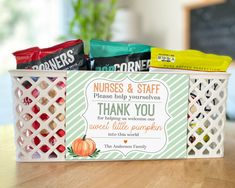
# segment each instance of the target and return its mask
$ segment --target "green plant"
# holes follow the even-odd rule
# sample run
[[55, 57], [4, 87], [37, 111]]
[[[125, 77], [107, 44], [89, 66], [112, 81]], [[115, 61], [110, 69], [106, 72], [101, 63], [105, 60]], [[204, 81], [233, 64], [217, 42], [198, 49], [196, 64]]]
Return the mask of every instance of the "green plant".
[[88, 52], [89, 46], [89, 41], [92, 39], [109, 40], [111, 37], [111, 27], [114, 20], [115, 19], [116, 9], [117, 0], [96, 0], [98, 1], [90, 0], [72, 0], [72, 5], [74, 14], [73, 18], [70, 22], [70, 25], [68, 33], [68, 37], [76, 38], [80, 38], [84, 40], [85, 44], [85, 51]]

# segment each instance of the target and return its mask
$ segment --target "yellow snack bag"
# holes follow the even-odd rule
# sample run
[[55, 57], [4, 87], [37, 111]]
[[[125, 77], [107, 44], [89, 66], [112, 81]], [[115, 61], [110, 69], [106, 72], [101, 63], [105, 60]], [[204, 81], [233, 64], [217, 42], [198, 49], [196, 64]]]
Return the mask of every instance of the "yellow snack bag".
[[189, 50], [179, 51], [169, 50], [158, 48], [151, 48], [151, 56], [150, 67], [162, 68], [173, 69], [196, 70], [198, 71], [217, 72], [225, 72], [229, 66], [232, 61], [232, 58], [228, 56], [224, 56], [212, 54], [207, 54], [199, 51], [193, 50]]

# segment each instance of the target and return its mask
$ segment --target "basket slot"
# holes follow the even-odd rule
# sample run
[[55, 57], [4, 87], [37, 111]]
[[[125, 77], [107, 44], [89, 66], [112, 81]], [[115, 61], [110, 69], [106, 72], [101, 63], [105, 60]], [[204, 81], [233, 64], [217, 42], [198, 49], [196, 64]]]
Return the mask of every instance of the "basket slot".
[[16, 125], [15, 128], [16, 148], [17, 146], [16, 155], [18, 161], [61, 161], [65, 160], [65, 97], [66, 81], [65, 77], [47, 77], [46, 75], [37, 77], [27, 76], [12, 76], [13, 86], [14, 108]]
[[196, 158], [219, 157], [223, 157], [223, 134], [225, 119], [225, 108], [226, 98], [227, 80], [218, 78], [208, 79], [203, 77], [195, 79], [195, 75], [194, 78], [190, 80], [189, 110], [188, 117], [189, 124], [188, 127], [188, 158]]

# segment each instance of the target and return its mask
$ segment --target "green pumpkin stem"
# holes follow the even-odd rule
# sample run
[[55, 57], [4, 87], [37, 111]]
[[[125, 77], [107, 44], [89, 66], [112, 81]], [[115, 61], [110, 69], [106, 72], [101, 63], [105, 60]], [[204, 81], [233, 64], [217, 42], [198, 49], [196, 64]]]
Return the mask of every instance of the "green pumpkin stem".
[[85, 134], [82, 139], [83, 140], [85, 140], [86, 136]]

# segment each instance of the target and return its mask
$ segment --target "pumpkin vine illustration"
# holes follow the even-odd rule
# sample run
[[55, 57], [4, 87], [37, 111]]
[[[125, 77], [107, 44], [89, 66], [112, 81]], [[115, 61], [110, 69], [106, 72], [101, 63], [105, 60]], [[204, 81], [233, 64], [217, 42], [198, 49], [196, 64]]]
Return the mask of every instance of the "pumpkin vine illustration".
[[77, 139], [73, 141], [72, 146], [67, 148], [70, 155], [74, 157], [88, 157], [95, 158], [99, 154], [100, 150], [97, 149], [96, 146], [95, 142], [90, 138], [86, 138], [86, 135], [84, 135], [83, 138], [77, 138]]

